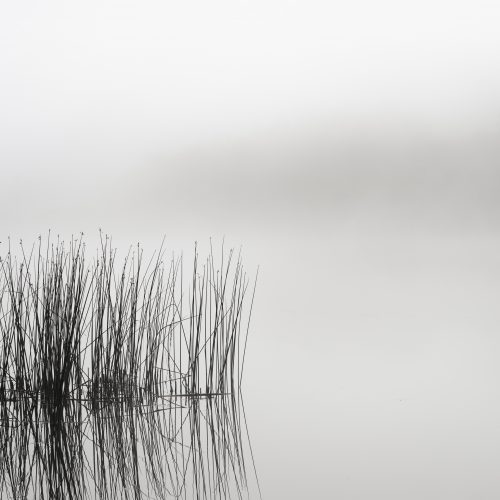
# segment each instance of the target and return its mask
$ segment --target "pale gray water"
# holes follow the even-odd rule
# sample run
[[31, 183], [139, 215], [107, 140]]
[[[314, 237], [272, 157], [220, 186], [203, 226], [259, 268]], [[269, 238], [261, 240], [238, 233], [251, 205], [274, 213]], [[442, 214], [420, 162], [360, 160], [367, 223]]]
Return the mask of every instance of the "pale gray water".
[[256, 302], [254, 327], [246, 383], [250, 421], [263, 490], [272, 498], [410, 498], [494, 498], [498, 493], [496, 469], [500, 459], [500, 400], [497, 387], [499, 339], [497, 333], [499, 277], [498, 239], [491, 237], [411, 234], [407, 229], [376, 234], [365, 226], [364, 233], [349, 238], [341, 232], [326, 237], [290, 238], [270, 258], [267, 274], [262, 268], [261, 294]]

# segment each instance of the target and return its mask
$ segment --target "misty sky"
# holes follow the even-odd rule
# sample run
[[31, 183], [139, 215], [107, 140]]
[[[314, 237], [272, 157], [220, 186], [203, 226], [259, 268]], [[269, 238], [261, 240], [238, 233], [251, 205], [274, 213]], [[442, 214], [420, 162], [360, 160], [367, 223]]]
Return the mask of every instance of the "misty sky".
[[[497, 182], [498, 134], [500, 111], [500, 35], [497, 28], [500, 11], [497, 2], [307, 2], [260, 1], [218, 2], [8, 2], [0, 11], [0, 150], [2, 211], [9, 210], [8, 231], [15, 232], [39, 216], [36, 224], [64, 225], [58, 207], [80, 224], [97, 224], [103, 209], [121, 211], [131, 202], [143, 208], [142, 217], [177, 207], [184, 213], [225, 211], [238, 200], [236, 211], [255, 217], [251, 206], [298, 208], [309, 205], [321, 212], [332, 203], [361, 199], [370, 203], [370, 196], [419, 196], [420, 185], [432, 206], [443, 193], [445, 201], [471, 189], [488, 221], [492, 216], [492, 182]], [[118, 220], [108, 214], [110, 225]], [[472, 187], [467, 174], [473, 172]]]

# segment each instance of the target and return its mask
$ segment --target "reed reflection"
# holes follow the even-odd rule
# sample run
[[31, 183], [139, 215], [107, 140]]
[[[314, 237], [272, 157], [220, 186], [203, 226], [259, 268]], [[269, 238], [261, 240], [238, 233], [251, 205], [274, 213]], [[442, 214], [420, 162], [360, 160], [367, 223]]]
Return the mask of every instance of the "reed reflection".
[[254, 477], [254, 466], [249, 449], [248, 434], [241, 394], [221, 396], [172, 398], [168, 396], [138, 403], [130, 399], [102, 401], [94, 405], [84, 401], [72, 400], [63, 405], [27, 397], [14, 398], [3, 401], [0, 433], [1, 444], [0, 463], [0, 494], [2, 498], [78, 499], [207, 498], [246, 498], [250, 496], [248, 472]]

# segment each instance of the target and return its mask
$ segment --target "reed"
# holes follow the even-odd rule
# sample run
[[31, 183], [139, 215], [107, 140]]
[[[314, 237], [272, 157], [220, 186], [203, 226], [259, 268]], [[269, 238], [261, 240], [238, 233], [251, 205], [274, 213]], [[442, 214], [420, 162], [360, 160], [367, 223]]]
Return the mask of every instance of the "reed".
[[254, 292], [246, 299], [249, 282], [239, 254], [222, 250], [217, 258], [212, 249], [202, 262], [196, 247], [189, 273], [184, 271], [183, 258], [166, 259], [163, 246], [145, 263], [141, 247], [133, 248], [120, 263], [108, 237], [102, 236], [96, 254], [89, 258], [82, 238], [65, 243], [39, 240], [27, 253], [20, 242], [19, 252], [11, 252], [10, 244], [6, 255], [0, 259], [0, 497], [12, 499], [54, 499], [231, 498], [243, 498], [247, 485], [242, 427], [246, 428], [240, 390]]
[[8, 248], [6, 256], [0, 259], [0, 400], [8, 401], [21, 397], [39, 398], [61, 406], [72, 400], [87, 400], [96, 405], [105, 400], [125, 399], [131, 402], [143, 401], [163, 395], [178, 396], [205, 396], [234, 393], [240, 388], [247, 332], [244, 327], [250, 319], [251, 305], [246, 298], [250, 281], [243, 269], [241, 255], [229, 250], [216, 258], [211, 246], [208, 256], [202, 262], [195, 246], [194, 258], [187, 282], [182, 257], [166, 259], [163, 247], [145, 264], [142, 250], [138, 245], [119, 263], [109, 238], [101, 235], [101, 243], [95, 255], [89, 260], [82, 238], [64, 242], [38, 241], [27, 253], [21, 243], [16, 257]]

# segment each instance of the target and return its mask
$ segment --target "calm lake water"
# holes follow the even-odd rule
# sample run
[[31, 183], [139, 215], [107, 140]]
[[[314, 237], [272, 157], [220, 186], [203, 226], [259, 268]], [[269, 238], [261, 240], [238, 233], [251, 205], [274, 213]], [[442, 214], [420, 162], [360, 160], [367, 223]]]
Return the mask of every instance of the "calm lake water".
[[[181, 406], [158, 402], [150, 408], [104, 408], [99, 415], [90, 411], [85, 417], [85, 440], [95, 433], [113, 454], [95, 445], [95, 436], [82, 447], [87, 457], [82, 478], [88, 495], [95, 495], [93, 481], [101, 481], [102, 491], [120, 489], [134, 499], [134, 478], [140, 478], [140, 489], [154, 498], [158, 491], [182, 492], [181, 498], [260, 498], [253, 462], [264, 499], [454, 499], [496, 498], [500, 493], [497, 471], [500, 460], [500, 398], [497, 388], [500, 341], [497, 334], [500, 320], [497, 304], [500, 288], [500, 242], [494, 235], [471, 228], [466, 231], [439, 230], [439, 226], [407, 226], [367, 218], [342, 225], [338, 220], [331, 232], [325, 219], [309, 226], [299, 218], [279, 230], [266, 226], [248, 235], [243, 257], [247, 271], [260, 266], [242, 384], [246, 428], [241, 407], [217, 400], [185, 402]], [[149, 453], [142, 448], [155, 432], [162, 449], [150, 444]], [[7, 493], [10, 476], [4, 472], [2, 488]], [[10, 452], [23, 450], [21, 440]], [[36, 431], [46, 440], [48, 429]], [[11, 471], [20, 471], [20, 457]], [[89, 473], [98, 465], [101, 476]], [[210, 421], [219, 431], [214, 438]], [[156, 461], [159, 469], [147, 465]]]
[[298, 221], [281, 232], [254, 249], [263, 261], [255, 307], [244, 388], [257, 465], [264, 498], [282, 499], [455, 499], [494, 498], [500, 495], [497, 471], [500, 461], [500, 395], [498, 391], [500, 340], [498, 336], [500, 283], [499, 239], [486, 232], [441, 230], [428, 225], [407, 227], [372, 217], [343, 225], [332, 218], [334, 232], [318, 223], [307, 228]]

